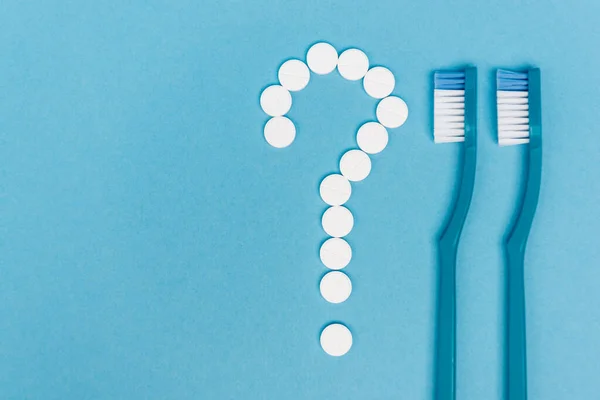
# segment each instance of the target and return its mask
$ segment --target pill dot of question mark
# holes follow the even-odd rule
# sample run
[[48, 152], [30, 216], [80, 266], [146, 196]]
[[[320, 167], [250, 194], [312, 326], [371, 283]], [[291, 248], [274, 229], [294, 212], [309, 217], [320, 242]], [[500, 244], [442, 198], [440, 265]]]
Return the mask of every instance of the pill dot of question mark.
[[345, 325], [338, 323], [333, 323], [324, 328], [320, 336], [320, 342], [323, 349], [326, 353], [332, 356], [337, 357], [345, 355], [350, 349], [353, 343], [353, 338], [351, 332]]

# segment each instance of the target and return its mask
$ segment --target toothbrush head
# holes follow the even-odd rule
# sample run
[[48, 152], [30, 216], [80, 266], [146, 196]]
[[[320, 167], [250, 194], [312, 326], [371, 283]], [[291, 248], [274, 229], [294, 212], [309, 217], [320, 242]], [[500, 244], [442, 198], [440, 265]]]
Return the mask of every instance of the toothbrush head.
[[446, 143], [465, 142], [465, 71], [436, 71], [434, 74], [434, 139], [435, 143]]
[[529, 74], [526, 72], [519, 72], [504, 70], [497, 70], [497, 107], [498, 129], [498, 142], [500, 146], [527, 144], [530, 142], [530, 133]]

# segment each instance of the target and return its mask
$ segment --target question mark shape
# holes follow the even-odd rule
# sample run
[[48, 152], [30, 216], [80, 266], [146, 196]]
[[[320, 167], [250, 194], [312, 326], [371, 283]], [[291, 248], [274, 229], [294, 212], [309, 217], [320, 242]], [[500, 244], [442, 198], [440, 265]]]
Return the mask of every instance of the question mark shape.
[[[343, 154], [339, 162], [340, 173], [328, 175], [322, 181], [319, 188], [320, 195], [323, 201], [330, 206], [324, 213], [321, 220], [323, 229], [331, 237], [322, 244], [319, 252], [321, 261], [330, 271], [323, 276], [319, 285], [321, 294], [326, 301], [336, 304], [346, 301], [352, 292], [352, 284], [350, 279], [342, 270], [350, 263], [352, 256], [352, 249], [344, 237], [350, 233], [354, 226], [354, 218], [350, 210], [344, 206], [351, 196], [352, 190], [351, 182], [363, 181], [371, 173], [371, 161], [369, 156], [380, 152], [387, 146], [389, 138], [387, 128], [396, 128], [404, 124], [408, 116], [408, 107], [402, 99], [391, 95], [395, 86], [395, 77], [389, 69], [378, 66], [369, 68], [369, 60], [365, 53], [357, 49], [348, 49], [338, 56], [337, 50], [330, 43], [320, 42], [310, 47], [307, 53], [306, 62], [296, 59], [289, 59], [280, 66], [278, 73], [279, 84], [269, 86], [261, 92], [260, 103], [262, 110], [271, 117], [264, 126], [264, 136], [267, 143], [276, 148], [283, 148], [291, 145], [297, 135], [294, 123], [286, 115], [292, 107], [292, 92], [300, 91], [308, 85], [311, 76], [310, 71], [318, 75], [326, 75], [337, 69], [342, 77], [351, 81], [363, 79], [363, 86], [366, 93], [372, 97], [380, 100], [376, 109], [377, 122], [373, 121], [365, 123], [358, 129], [357, 136], [358, 149], [352, 149]], [[332, 356], [342, 356], [350, 350], [353, 341], [351, 331], [342, 323], [331, 323], [324, 328], [320, 336], [321, 346], [326, 353]]]

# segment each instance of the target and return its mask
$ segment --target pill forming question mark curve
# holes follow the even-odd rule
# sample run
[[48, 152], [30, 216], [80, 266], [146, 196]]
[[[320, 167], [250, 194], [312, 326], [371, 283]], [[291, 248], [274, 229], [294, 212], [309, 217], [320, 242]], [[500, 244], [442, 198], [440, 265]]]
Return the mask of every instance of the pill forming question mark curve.
[[[319, 285], [322, 298], [331, 303], [341, 303], [348, 299], [352, 291], [351, 279], [341, 270], [348, 265], [352, 257], [352, 248], [343, 238], [350, 233], [354, 225], [354, 218], [350, 210], [344, 206], [351, 196], [352, 190], [351, 182], [363, 181], [371, 172], [371, 155], [379, 153], [387, 146], [389, 138], [387, 128], [396, 128], [404, 124], [408, 116], [408, 107], [402, 99], [391, 95], [395, 86], [395, 77], [389, 69], [379, 66], [369, 68], [369, 59], [363, 51], [353, 48], [346, 50], [339, 54], [331, 44], [324, 42], [319, 42], [310, 47], [306, 55], [306, 62], [298, 59], [291, 59], [284, 62], [279, 69], [278, 74], [279, 83], [267, 87], [260, 95], [260, 104], [263, 111], [271, 117], [264, 126], [264, 136], [267, 143], [276, 148], [288, 147], [294, 141], [297, 132], [293, 122], [285, 116], [292, 107], [292, 92], [300, 91], [307, 86], [311, 78], [311, 72], [317, 75], [326, 75], [337, 69], [340, 75], [347, 80], [354, 81], [362, 79], [365, 92], [370, 96], [379, 100], [376, 110], [377, 121], [367, 122], [358, 129], [357, 138], [358, 149], [352, 149], [343, 154], [339, 163], [340, 172], [326, 176], [322, 181], [319, 188], [320, 195], [323, 201], [330, 206], [324, 213], [321, 220], [323, 229], [329, 237], [322, 245], [319, 252], [321, 261], [330, 271], [323, 276]], [[320, 337], [321, 346], [326, 353], [332, 356], [342, 356], [350, 350], [353, 341], [351, 331], [342, 323], [331, 323], [322, 330]]]

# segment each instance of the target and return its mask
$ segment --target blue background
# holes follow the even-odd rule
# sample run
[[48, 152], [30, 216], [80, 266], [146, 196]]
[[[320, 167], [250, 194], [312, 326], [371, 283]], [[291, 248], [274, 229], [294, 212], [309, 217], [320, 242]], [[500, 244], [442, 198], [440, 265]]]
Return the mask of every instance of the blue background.
[[[452, 199], [459, 151], [457, 145], [434, 145], [431, 138], [431, 71], [470, 62], [480, 66], [480, 158], [474, 199], [459, 252], [458, 293], [458, 399], [495, 399], [502, 397], [503, 267], [501, 243], [518, 198], [524, 147], [498, 148], [494, 136], [494, 68], [539, 64], [543, 73], [544, 175], [540, 203], [526, 258], [530, 398], [548, 400], [595, 399], [600, 397], [600, 245], [600, 182], [598, 116], [600, 107], [599, 2], [595, 1], [329, 1], [4, 1], [0, 6], [0, 115], [2, 175], [0, 294], [0, 399], [245, 399], [431, 399], [436, 258], [435, 239]], [[339, 50], [355, 46], [366, 51], [373, 65], [387, 65], [397, 77], [396, 93], [408, 102], [411, 114], [405, 126], [391, 131], [389, 147], [374, 158], [372, 174], [355, 187], [348, 205], [357, 220], [349, 239], [355, 255], [347, 270], [355, 286], [351, 298], [341, 305], [328, 304], [319, 296], [318, 281], [325, 272], [317, 251], [325, 236], [319, 221], [325, 207], [318, 195], [318, 183], [334, 170], [343, 151], [356, 147], [355, 132], [363, 122], [374, 119], [376, 102], [363, 92], [360, 82], [347, 82], [336, 73], [313, 77], [308, 87], [295, 95], [290, 116], [298, 126], [297, 139], [289, 149], [275, 150], [263, 140], [262, 129], [267, 119], [257, 103], [262, 88], [277, 81], [277, 68], [287, 57], [303, 58], [310, 44], [327, 39]], [[319, 330], [329, 321], [343, 321], [353, 330], [355, 346], [341, 359], [326, 356], [318, 344]]]

